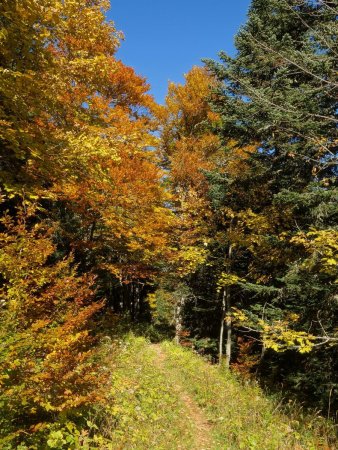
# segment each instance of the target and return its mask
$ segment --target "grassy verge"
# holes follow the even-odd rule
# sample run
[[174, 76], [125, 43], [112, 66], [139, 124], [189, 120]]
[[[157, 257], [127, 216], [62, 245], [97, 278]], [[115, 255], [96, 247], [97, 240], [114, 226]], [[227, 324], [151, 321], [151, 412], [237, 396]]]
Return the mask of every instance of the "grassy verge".
[[328, 422], [317, 416], [304, 418], [299, 416], [295, 410], [287, 415], [278, 409], [273, 401], [267, 398], [257, 386], [251, 385], [245, 385], [237, 380], [233, 375], [215, 366], [211, 366], [198, 356], [189, 351], [170, 343], [163, 343], [162, 348], [166, 356], [166, 370], [174, 378], [174, 382], [181, 383], [187, 391], [204, 411], [209, 421], [212, 425], [213, 439], [216, 443], [215, 449], [253, 449], [276, 450], [295, 449], [299, 450], [334, 449], [334, 429]]

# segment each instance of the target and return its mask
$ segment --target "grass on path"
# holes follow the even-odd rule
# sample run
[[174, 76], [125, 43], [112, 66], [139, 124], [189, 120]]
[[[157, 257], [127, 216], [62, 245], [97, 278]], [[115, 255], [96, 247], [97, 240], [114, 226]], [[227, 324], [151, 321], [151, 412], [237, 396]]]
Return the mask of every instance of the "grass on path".
[[131, 336], [124, 343], [112, 370], [111, 403], [105, 414], [105, 419], [99, 430], [107, 439], [107, 445], [101, 448], [116, 450], [229, 450], [233, 449], [258, 450], [328, 450], [337, 448], [328, 436], [332, 431], [326, 421], [315, 416], [305, 419], [295, 415], [291, 416], [282, 413], [272, 400], [268, 399], [257, 386], [245, 384], [239, 381], [230, 373], [209, 364], [191, 351], [167, 342], [161, 344], [151, 345], [144, 339]]
[[230, 373], [216, 366], [212, 366], [190, 351], [168, 342], [161, 344], [165, 357], [167, 374], [182, 385], [186, 391], [196, 402], [204, 412], [211, 426], [215, 450], [234, 449], [295, 450], [336, 449], [332, 441], [330, 445], [328, 436], [330, 431], [326, 421], [315, 416], [311, 418], [302, 419], [298, 416], [286, 415], [276, 410], [274, 402], [266, 397], [258, 386], [246, 385], [239, 381]]

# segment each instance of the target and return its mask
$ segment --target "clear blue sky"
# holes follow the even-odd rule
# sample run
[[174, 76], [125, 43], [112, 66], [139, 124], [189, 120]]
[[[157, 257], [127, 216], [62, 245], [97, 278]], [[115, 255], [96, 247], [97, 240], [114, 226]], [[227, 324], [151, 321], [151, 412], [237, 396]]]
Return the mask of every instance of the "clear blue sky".
[[163, 103], [166, 94], [168, 81], [182, 82], [184, 73], [188, 72], [193, 65], [200, 65], [202, 57], [217, 58], [217, 53], [222, 50], [234, 55], [234, 47], [233, 42], [234, 36], [241, 24], [245, 22], [250, 0], [111, 0], [111, 9], [107, 17], [114, 21], [118, 30], [124, 31], [125, 37], [117, 56], [126, 64], [132, 66], [138, 74], [146, 77], [151, 86], [151, 91], [157, 101]]

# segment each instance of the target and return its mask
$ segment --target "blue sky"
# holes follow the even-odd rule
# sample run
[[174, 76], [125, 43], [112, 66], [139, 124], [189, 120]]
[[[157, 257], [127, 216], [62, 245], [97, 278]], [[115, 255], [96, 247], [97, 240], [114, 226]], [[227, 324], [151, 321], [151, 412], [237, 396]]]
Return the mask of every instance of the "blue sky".
[[132, 66], [138, 74], [146, 77], [151, 86], [151, 91], [158, 102], [162, 103], [166, 94], [168, 81], [182, 82], [184, 73], [188, 72], [193, 65], [200, 65], [202, 57], [217, 58], [218, 51], [223, 50], [231, 54], [235, 52], [233, 42], [234, 36], [241, 24], [245, 22], [250, 0], [111, 0], [111, 8], [107, 17], [115, 22], [117, 29], [124, 32], [125, 38], [117, 55], [126, 64]]

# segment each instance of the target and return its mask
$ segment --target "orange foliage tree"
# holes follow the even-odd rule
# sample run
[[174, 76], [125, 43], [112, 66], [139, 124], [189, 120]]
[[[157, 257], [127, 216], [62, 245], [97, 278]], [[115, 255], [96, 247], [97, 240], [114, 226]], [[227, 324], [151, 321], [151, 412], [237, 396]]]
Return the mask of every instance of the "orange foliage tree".
[[[220, 146], [219, 139], [211, 131], [212, 125], [218, 118], [211, 110], [208, 104], [208, 97], [215, 82], [205, 69], [195, 66], [185, 77], [186, 83], [182, 85], [170, 83], [166, 103], [161, 112], [160, 120], [162, 129], [161, 138], [161, 149], [164, 161], [168, 162], [170, 170], [169, 178], [174, 198], [176, 216], [178, 221], [176, 238], [181, 252], [177, 253], [178, 258], [184, 258], [184, 248], [189, 261], [189, 251], [196, 254], [204, 255], [211, 224], [205, 219], [210, 218], [211, 212], [208, 197], [208, 183], [204, 172], [211, 171], [216, 165], [217, 157]], [[190, 271], [189, 265], [183, 264], [180, 270], [184, 272], [184, 265]], [[195, 261], [191, 260], [191, 265]]]
[[[2, 276], [0, 286], [4, 301], [1, 305], [2, 336], [5, 344], [1, 349], [1, 395], [12, 429], [20, 422], [35, 425], [39, 418], [58, 413], [66, 414], [74, 408], [91, 402], [101, 394], [96, 388], [104, 379], [92, 363], [93, 350], [88, 349], [94, 343], [90, 332], [92, 318], [103, 305], [94, 299], [105, 297], [112, 306], [135, 311], [140, 305], [140, 289], [156, 271], [156, 260], [167, 251], [167, 231], [172, 223], [171, 212], [164, 206], [169, 197], [161, 185], [162, 175], [154, 148], [158, 142], [152, 133], [156, 125], [152, 116], [157, 107], [149, 94], [145, 80], [115, 57], [121, 36], [111, 22], [106, 21], [105, 14], [110, 5], [107, 0], [26, 0], [18, 1], [4, 0], [0, 5], [0, 185], [2, 225], [0, 229], [2, 252], [0, 261]], [[23, 212], [34, 203], [35, 211]]]
[[8, 433], [8, 439], [18, 436], [29, 428], [35, 432], [38, 423], [42, 426], [43, 422], [51, 419], [52, 414], [71, 411], [78, 407], [101, 399], [105, 375], [95, 362], [93, 347], [95, 340], [90, 331], [94, 315], [102, 308], [102, 302], [94, 302], [93, 277], [87, 275], [77, 276], [71, 258], [54, 261], [55, 247], [51, 240], [51, 228], [42, 223], [28, 224], [32, 217], [32, 210], [29, 206], [28, 211], [20, 210], [15, 221], [7, 214], [0, 220], [4, 230], [0, 235], [0, 269], [2, 276], [0, 322], [1, 348], [0, 400], [2, 407], [1, 419], [3, 432]]
[[153, 271], [151, 267], [159, 254], [166, 252], [166, 230], [170, 223], [170, 212], [163, 207], [168, 198], [160, 183], [163, 174], [158, 167], [154, 147], [157, 141], [152, 132], [156, 125], [151, 117], [157, 107], [149, 94], [145, 80], [115, 57], [121, 35], [104, 17], [110, 3], [104, 0], [71, 2], [32, 0], [13, 2], [5, 0], [1, 6], [3, 37], [1, 48], [2, 64], [0, 119], [2, 126], [0, 137], [4, 155], [1, 170], [1, 189], [9, 206], [19, 196], [38, 201], [59, 221], [58, 238], [64, 255], [73, 249], [82, 271], [95, 270], [102, 289], [149, 277]]
[[175, 214], [175, 226], [171, 241], [171, 251], [168, 262], [171, 268], [161, 281], [161, 285], [165, 291], [158, 290], [158, 302], [164, 301], [170, 303], [176, 328], [176, 338], [178, 342], [183, 333], [183, 313], [185, 305], [191, 294], [189, 278], [206, 264], [209, 254], [209, 245], [212, 239], [213, 230], [213, 214], [208, 196], [209, 186], [206, 174], [216, 168], [219, 158], [220, 142], [218, 137], [212, 133], [212, 128], [219, 117], [211, 111], [208, 101], [211, 90], [215, 85], [215, 81], [204, 68], [194, 67], [185, 77], [185, 85], [170, 83], [165, 105], [160, 109], [158, 115], [161, 131], [161, 138], [160, 149], [164, 166], [169, 169], [167, 179], [172, 198], [172, 209]]

